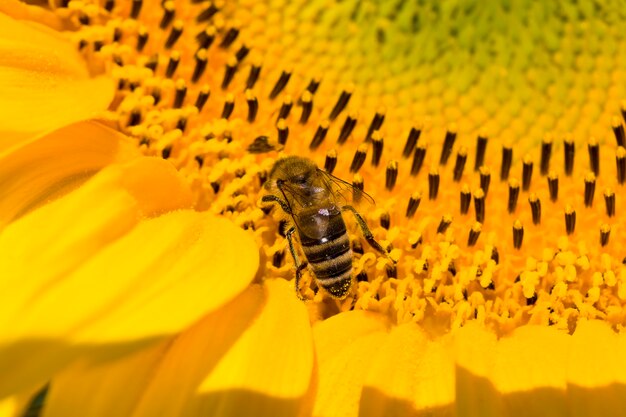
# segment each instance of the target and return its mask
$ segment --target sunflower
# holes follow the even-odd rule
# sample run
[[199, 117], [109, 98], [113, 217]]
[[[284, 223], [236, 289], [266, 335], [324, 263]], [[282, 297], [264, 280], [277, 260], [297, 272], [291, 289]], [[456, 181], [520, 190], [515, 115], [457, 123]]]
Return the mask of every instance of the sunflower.
[[[622, 415], [626, 405], [625, 281], [622, 204], [626, 173], [625, 40], [619, 25], [625, 11], [618, 1], [562, 3], [445, 1], [241, 1], [53, 0], [47, 7], [14, 4], [5, 43], [8, 52], [37, 50], [28, 59], [10, 60], [7, 85], [25, 87], [19, 80], [54, 81], [13, 95], [23, 97], [25, 106], [9, 106], [0, 183], [10, 185], [1, 209], [0, 257], [7, 271], [0, 357], [2, 407], [18, 412], [29, 402], [46, 416], [91, 415], [284, 415], [288, 416], [493, 415]], [[259, 201], [274, 162], [286, 155], [299, 155], [372, 196], [376, 206], [357, 206], [386, 255], [369, 247], [355, 221], [345, 214], [352, 249], [354, 283], [346, 299], [334, 299], [305, 271], [300, 290], [304, 303], [294, 293], [294, 265], [285, 237], [286, 217]], [[52, 37], [68, 55], [53, 56]], [[22, 20], [44, 22], [37, 32]]]

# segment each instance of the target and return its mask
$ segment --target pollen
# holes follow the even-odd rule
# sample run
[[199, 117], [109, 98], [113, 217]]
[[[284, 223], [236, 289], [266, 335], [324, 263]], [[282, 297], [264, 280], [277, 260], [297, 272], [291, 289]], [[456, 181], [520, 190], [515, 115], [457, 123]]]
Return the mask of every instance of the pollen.
[[117, 82], [117, 94], [104, 119], [132, 139], [144, 154], [169, 160], [185, 177], [194, 192], [197, 210], [207, 210], [230, 219], [254, 235], [265, 257], [264, 279], [293, 279], [293, 265], [282, 225], [259, 200], [273, 163], [283, 154], [310, 157], [319, 167], [347, 182], [341, 198], [358, 200], [362, 189], [376, 201], [372, 207], [366, 201], [352, 201], [387, 254], [372, 251], [350, 212], [345, 213], [353, 255], [353, 286], [346, 300], [333, 300], [319, 288], [309, 272], [304, 273], [302, 293], [315, 305], [313, 320], [353, 309], [381, 311], [399, 323], [413, 321], [439, 332], [479, 319], [501, 334], [527, 323], [550, 325], [572, 332], [580, 318], [600, 318], [617, 328], [626, 324], [626, 249], [624, 245], [626, 164], [625, 105], [619, 101], [626, 98], [626, 43], [616, 15], [623, 8], [598, 5], [593, 16], [580, 13], [557, 16], [542, 3], [516, 3], [486, 8], [457, 5], [448, 8], [407, 2], [389, 8], [385, 2], [353, 3], [296, 0], [291, 2], [225, 1], [165, 1], [149, 7], [141, 1], [63, 1], [55, 10], [70, 29], [77, 48], [92, 66], [104, 67]]

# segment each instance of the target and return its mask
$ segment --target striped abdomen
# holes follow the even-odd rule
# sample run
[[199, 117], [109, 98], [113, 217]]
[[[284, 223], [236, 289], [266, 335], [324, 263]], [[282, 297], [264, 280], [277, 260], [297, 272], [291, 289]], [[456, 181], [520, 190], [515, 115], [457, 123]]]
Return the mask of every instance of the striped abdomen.
[[321, 230], [325, 230], [325, 235], [320, 237], [311, 237], [306, 235], [305, 231], [299, 230], [300, 241], [303, 251], [320, 286], [330, 293], [333, 297], [341, 299], [345, 298], [350, 289], [352, 281], [352, 254], [349, 237], [341, 213], [338, 212], [321, 218], [313, 215]]

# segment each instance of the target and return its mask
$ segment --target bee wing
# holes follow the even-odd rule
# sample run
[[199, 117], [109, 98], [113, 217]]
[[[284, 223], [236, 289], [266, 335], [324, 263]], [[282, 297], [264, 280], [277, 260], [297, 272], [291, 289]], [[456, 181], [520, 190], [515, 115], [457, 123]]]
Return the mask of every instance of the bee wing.
[[331, 190], [337, 204], [341, 207], [345, 205], [350, 205], [367, 208], [375, 205], [374, 199], [364, 191], [341, 179], [325, 171], [318, 169], [320, 176], [326, 183], [327, 188]]

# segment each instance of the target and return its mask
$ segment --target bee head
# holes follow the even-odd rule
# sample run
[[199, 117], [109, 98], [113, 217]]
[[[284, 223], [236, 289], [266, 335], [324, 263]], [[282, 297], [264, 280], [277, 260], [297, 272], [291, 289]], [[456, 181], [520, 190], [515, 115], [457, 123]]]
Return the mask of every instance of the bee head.
[[277, 160], [269, 174], [269, 179], [265, 184], [265, 188], [272, 192], [276, 191], [285, 185], [304, 188], [310, 184], [317, 172], [317, 167], [314, 162], [308, 159], [296, 156], [290, 156]]

